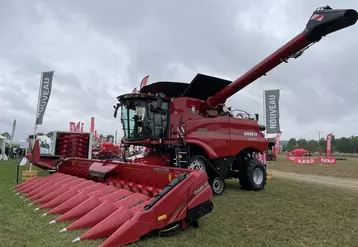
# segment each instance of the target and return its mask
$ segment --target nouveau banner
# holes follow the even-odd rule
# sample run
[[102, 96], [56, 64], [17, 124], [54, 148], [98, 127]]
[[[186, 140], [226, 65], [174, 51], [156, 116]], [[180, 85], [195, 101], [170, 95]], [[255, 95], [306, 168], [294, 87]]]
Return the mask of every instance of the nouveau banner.
[[36, 125], [41, 125], [43, 121], [44, 114], [49, 100], [51, 94], [53, 75], [54, 75], [54, 71], [50, 71], [48, 72], [42, 72], [40, 88], [40, 91], [38, 105], [36, 123]]
[[279, 108], [280, 90], [278, 89], [276, 90], [265, 90], [264, 92], [265, 104], [266, 130], [266, 134], [276, 134], [280, 132], [279, 113]]

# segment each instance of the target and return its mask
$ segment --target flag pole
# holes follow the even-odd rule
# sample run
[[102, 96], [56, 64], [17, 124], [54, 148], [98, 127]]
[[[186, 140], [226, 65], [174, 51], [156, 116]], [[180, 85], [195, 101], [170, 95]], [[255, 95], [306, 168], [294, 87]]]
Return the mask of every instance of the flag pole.
[[[266, 119], [266, 112], [265, 105], [266, 107], [265, 102], [265, 94], [266, 90], [263, 90], [263, 112], [262, 125], [266, 126], [265, 125]], [[265, 139], [266, 137], [266, 127], [264, 133]]]
[[[33, 138], [33, 144], [31, 145], [32, 149], [33, 149], [35, 142], [36, 138], [37, 122], [38, 115], [40, 102], [40, 97], [42, 85], [43, 79], [43, 74], [45, 73], [41, 72], [40, 83], [39, 87], [38, 100], [36, 110], [35, 118], [35, 122]], [[30, 167], [29, 169], [31, 172], [32, 168], [32, 164], [30, 161]]]

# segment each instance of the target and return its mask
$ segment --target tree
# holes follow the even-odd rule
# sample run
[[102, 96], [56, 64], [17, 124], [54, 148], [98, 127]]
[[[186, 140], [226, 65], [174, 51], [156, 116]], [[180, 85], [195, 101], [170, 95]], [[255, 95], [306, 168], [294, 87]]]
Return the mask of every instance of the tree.
[[311, 152], [317, 152], [317, 145], [318, 147], [317, 142], [316, 140], [309, 140], [308, 143], [308, 150]]
[[326, 140], [325, 138], [321, 138], [319, 141], [318, 146], [318, 151], [321, 152], [326, 152]]
[[297, 142], [295, 138], [292, 138], [288, 141], [287, 146], [288, 151], [292, 151], [291, 150], [296, 148], [297, 146]]
[[340, 152], [347, 153], [351, 151], [351, 152], [355, 151], [351, 149], [351, 143], [349, 139], [345, 137], [343, 137], [337, 140], [338, 143], [337, 144], [337, 151]]
[[308, 143], [306, 139], [300, 138], [301, 139], [297, 140], [297, 146], [300, 148], [306, 149], [307, 151], [308, 147]]

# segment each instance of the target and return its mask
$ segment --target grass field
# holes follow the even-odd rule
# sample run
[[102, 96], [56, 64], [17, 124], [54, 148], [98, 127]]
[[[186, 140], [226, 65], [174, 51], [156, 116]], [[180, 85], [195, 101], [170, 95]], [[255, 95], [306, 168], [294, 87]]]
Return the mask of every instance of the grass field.
[[[349, 191], [327, 188], [316, 185], [273, 179], [269, 181], [265, 189], [258, 192], [249, 192], [240, 190], [236, 181], [229, 181], [228, 188], [223, 195], [214, 197], [214, 211], [200, 220], [200, 229], [190, 228], [178, 234], [169, 237], [144, 240], [129, 246], [169, 246], [173, 247], [196, 246], [263, 246], [267, 247], [294, 246], [357, 246], [358, 240], [358, 209], [357, 205], [358, 195]], [[28, 202], [24, 202], [9, 189], [16, 184], [16, 163], [12, 161], [0, 162], [0, 187], [1, 191], [0, 204], [0, 246], [33, 247], [45, 246], [49, 247], [56, 246], [97, 246], [103, 241], [87, 241], [71, 243], [82, 231], [60, 233], [58, 231], [69, 224], [47, 225], [54, 217], [41, 217], [42, 212], [34, 212], [32, 207], [27, 206]]]
[[352, 178], [358, 178], [358, 158], [354, 157], [347, 157], [347, 160], [337, 160], [337, 164], [329, 164], [326, 166], [322, 166], [319, 164], [312, 165], [306, 164], [301, 164], [297, 165], [292, 161], [287, 159], [285, 155], [280, 155], [277, 161], [273, 162], [268, 162], [269, 169], [278, 170], [278, 171], [287, 172], [322, 175], [339, 177]]

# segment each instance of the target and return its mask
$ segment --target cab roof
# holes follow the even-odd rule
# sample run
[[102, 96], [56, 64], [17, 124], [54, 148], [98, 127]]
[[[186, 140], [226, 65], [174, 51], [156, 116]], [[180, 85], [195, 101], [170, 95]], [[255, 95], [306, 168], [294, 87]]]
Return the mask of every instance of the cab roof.
[[139, 93], [151, 93], [153, 94], [162, 93], [168, 97], [172, 98], [183, 97], [187, 97], [194, 98], [206, 101], [210, 97], [214, 95], [221, 90], [227, 86], [231, 83], [231, 81], [214, 77], [207, 75], [201, 74], [197, 74], [194, 78], [190, 83], [162, 81], [153, 83], [146, 86], [141, 89]]

